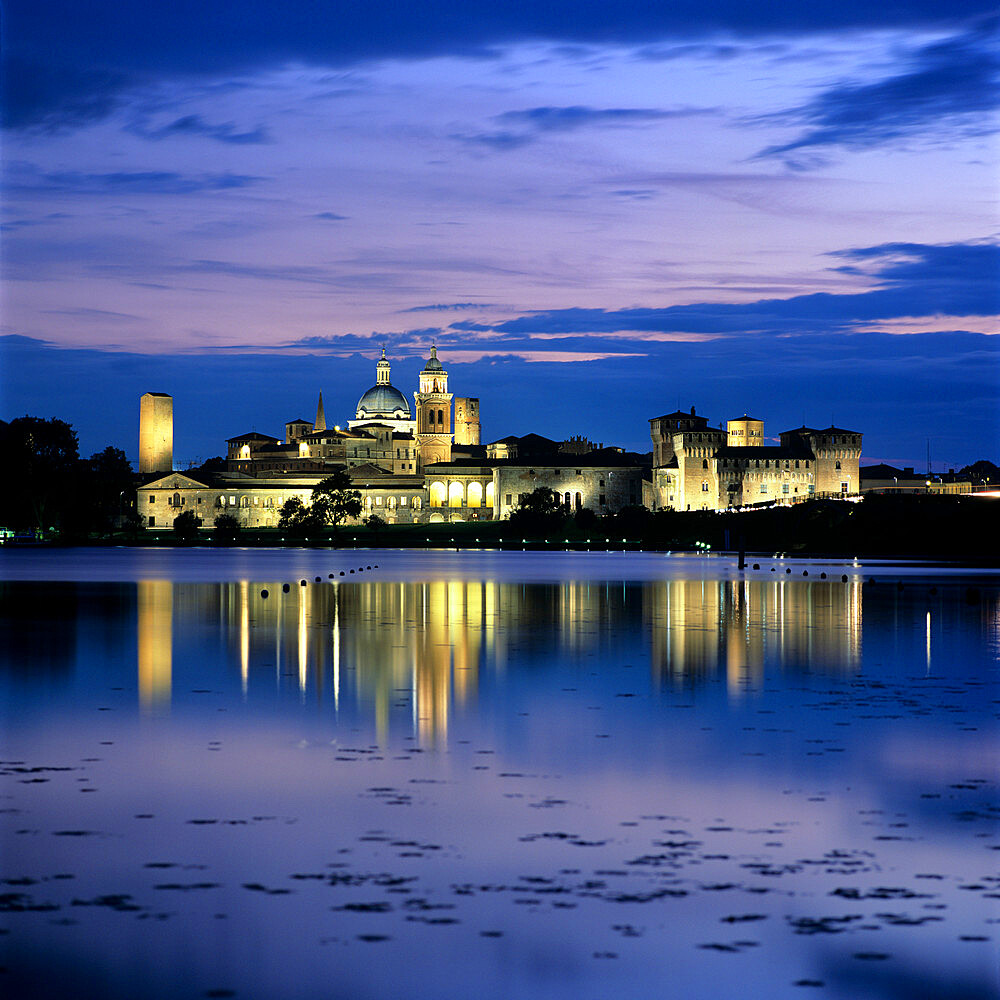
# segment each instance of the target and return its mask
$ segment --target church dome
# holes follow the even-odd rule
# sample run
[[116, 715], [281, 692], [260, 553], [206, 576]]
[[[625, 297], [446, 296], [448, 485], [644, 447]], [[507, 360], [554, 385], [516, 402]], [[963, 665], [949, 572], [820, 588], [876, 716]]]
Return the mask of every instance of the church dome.
[[424, 368], [424, 372], [430, 372], [443, 371], [443, 366], [437, 357], [436, 346], [432, 346], [431, 351], [431, 356], [428, 360]]
[[410, 419], [410, 408], [403, 394], [389, 383], [379, 383], [367, 390], [360, 399], [357, 407], [356, 418], [360, 420], [381, 417], [393, 419]]

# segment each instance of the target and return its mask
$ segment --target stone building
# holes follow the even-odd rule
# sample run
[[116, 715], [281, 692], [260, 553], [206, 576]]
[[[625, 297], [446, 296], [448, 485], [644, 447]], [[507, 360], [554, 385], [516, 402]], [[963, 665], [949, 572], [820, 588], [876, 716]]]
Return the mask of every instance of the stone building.
[[653, 450], [652, 488], [649, 492], [651, 507], [681, 510], [716, 510], [760, 504], [791, 503], [822, 495], [849, 496], [860, 492], [859, 464], [862, 434], [832, 426], [822, 430], [803, 426], [780, 434], [778, 445], [764, 445], [763, 421], [745, 415], [727, 422], [726, 429], [713, 427], [692, 408], [688, 413], [679, 411], [649, 420]]
[[354, 417], [345, 427], [328, 427], [321, 394], [314, 423], [301, 418], [286, 422], [284, 439], [252, 431], [227, 440], [226, 472], [201, 479], [162, 468], [147, 470], [158, 475], [139, 490], [139, 509], [148, 528], [168, 527], [183, 509], [193, 510], [206, 527], [222, 512], [234, 515], [244, 527], [275, 527], [283, 504], [295, 496], [308, 504], [313, 487], [337, 468], [346, 466], [363, 503], [361, 521], [374, 514], [389, 523], [427, 523], [506, 518], [522, 496], [543, 485], [557, 492], [568, 510], [590, 509], [599, 515], [644, 502], [643, 459], [614, 449], [597, 448], [580, 436], [562, 444], [532, 433], [482, 447], [478, 397], [454, 397], [449, 391], [448, 375], [433, 348], [420, 375], [413, 408], [391, 382], [391, 368], [384, 351], [376, 366], [376, 384], [360, 396]]

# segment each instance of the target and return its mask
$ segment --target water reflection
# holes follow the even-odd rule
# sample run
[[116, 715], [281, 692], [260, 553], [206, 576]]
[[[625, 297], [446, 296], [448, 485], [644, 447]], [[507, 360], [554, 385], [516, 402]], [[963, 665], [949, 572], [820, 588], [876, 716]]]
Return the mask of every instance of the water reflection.
[[576, 582], [554, 585], [452, 580], [432, 582], [319, 583], [282, 590], [281, 584], [187, 584], [152, 581], [137, 584], [139, 702], [145, 711], [162, 711], [170, 702], [174, 637], [204, 624], [217, 625], [232, 664], [237, 665], [243, 697], [260, 684], [287, 691], [292, 678], [300, 701], [332, 702], [338, 711], [344, 698], [371, 706], [378, 742], [387, 737], [391, 708], [410, 706], [412, 731], [427, 746], [447, 739], [450, 713], [475, 702], [483, 671], [502, 676], [511, 656], [573, 660], [620, 644], [623, 634], [648, 660], [653, 686], [694, 684], [723, 675], [733, 699], [761, 680], [767, 669], [848, 673], [857, 670], [861, 655], [862, 583], [678, 580], [635, 584]]
[[725, 672], [730, 695], [738, 698], [747, 685], [761, 680], [766, 663], [781, 668], [846, 673], [856, 670], [860, 662], [862, 619], [862, 584], [773, 580], [679, 580], [651, 583], [644, 587], [644, 626], [650, 635], [652, 675], [660, 683], [687, 683]]

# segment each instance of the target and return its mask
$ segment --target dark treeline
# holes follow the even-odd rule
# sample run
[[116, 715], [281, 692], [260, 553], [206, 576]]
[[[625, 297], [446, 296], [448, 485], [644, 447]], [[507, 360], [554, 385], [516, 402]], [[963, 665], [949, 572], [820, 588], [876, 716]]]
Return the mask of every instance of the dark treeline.
[[0, 494], [0, 526], [22, 533], [54, 533], [64, 538], [86, 537], [92, 534], [106, 534], [135, 522], [135, 476], [123, 451], [110, 446], [88, 458], [79, 457], [77, 436], [69, 424], [61, 420], [25, 416], [8, 422], [0, 421], [0, 463], [6, 474], [6, 487]]

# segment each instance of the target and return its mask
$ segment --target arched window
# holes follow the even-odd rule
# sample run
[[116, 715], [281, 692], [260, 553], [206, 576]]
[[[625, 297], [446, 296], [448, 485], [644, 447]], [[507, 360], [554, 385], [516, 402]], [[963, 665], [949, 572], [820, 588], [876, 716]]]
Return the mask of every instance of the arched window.
[[835, 466], [836, 470], [841, 470], [841, 464], [840, 460], [836, 460]]
[[443, 410], [439, 409], [437, 412], [437, 420], [440, 425], [444, 426]]
[[430, 486], [430, 498], [429, 502], [431, 507], [440, 507], [446, 505], [447, 493], [447, 489], [444, 483], [439, 481], [435, 481]]
[[464, 499], [464, 491], [462, 482], [452, 482], [449, 487], [448, 495], [450, 507], [462, 507]]
[[482, 506], [482, 502], [483, 488], [481, 483], [475, 482], [469, 482], [467, 489], [467, 506], [471, 508], [477, 508]]
[[492, 507], [494, 503], [495, 490], [494, 485], [492, 481], [486, 484], [486, 506]]
[[575, 493], [575, 506], [577, 510], [582, 509], [582, 496], [580, 492]]
[[572, 498], [572, 494], [566, 491], [564, 499], [564, 504], [567, 509], [571, 506]]
[[250, 497], [245, 495], [240, 498], [240, 506], [247, 509], [250, 505]]
[[707, 459], [703, 459], [703, 469], [707, 469], [709, 468], [708, 461]]
[[[172, 500], [172, 505], [177, 507], [181, 506], [181, 498], [179, 492], [174, 492]], [[839, 462], [838, 467], [839, 469]]]

